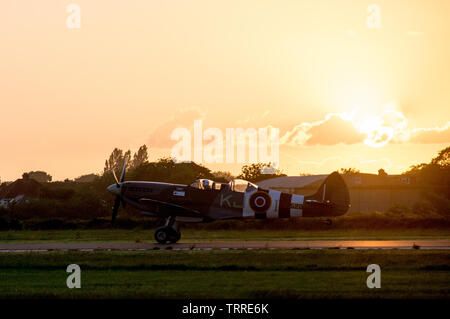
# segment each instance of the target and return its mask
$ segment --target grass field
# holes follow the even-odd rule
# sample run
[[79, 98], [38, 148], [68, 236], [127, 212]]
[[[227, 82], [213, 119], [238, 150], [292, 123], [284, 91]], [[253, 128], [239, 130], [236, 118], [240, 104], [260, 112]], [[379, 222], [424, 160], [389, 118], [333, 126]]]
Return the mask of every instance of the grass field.
[[[416, 229], [382, 230], [378, 229], [374, 230], [358, 229], [344, 230], [340, 229], [318, 230], [212, 230], [182, 229], [182, 238], [180, 242], [228, 241], [255, 240], [365, 240], [424, 239], [446, 239], [450, 238], [450, 230], [446, 229]], [[58, 242], [84, 242], [107, 241], [146, 242], [154, 242], [154, 230], [146, 230], [100, 229], [98, 230], [32, 230], [10, 231], [0, 231], [0, 243], [29, 243], [38, 242], [45, 243]]]
[[[76, 252], [0, 253], [0, 298], [209, 298], [448, 298], [450, 294], [450, 251], [442, 250], [340, 250], [327, 249], [323, 250], [247, 250], [178, 251], [168, 250], [146, 251]], [[366, 230], [362, 229], [344, 230], [340, 229], [318, 230], [221, 230], [183, 229], [181, 242], [252, 240], [319, 240], [446, 239], [450, 238], [450, 231], [443, 229]], [[1, 231], [0, 243], [30, 243], [115, 241], [120, 242], [154, 242], [152, 230], [99, 229], [89, 230]], [[66, 266], [73, 263], [80, 265], [82, 272], [82, 289], [68, 289], [66, 285]], [[368, 289], [366, 284], [367, 275], [366, 266], [373, 263], [380, 264], [382, 271], [382, 289]]]
[[[349, 298], [448, 298], [450, 293], [450, 251], [394, 250], [331, 250], [269, 250], [247, 251], [243, 250], [229, 251], [169, 251], [165, 250], [138, 252], [52, 252], [30, 253], [0, 253], [0, 298], [38, 298], [42, 297], [71, 298]], [[67, 289], [66, 284], [66, 266], [73, 263], [81, 266], [81, 289]], [[381, 289], [368, 289], [366, 285], [367, 276], [366, 267], [373, 263], [381, 265]]]

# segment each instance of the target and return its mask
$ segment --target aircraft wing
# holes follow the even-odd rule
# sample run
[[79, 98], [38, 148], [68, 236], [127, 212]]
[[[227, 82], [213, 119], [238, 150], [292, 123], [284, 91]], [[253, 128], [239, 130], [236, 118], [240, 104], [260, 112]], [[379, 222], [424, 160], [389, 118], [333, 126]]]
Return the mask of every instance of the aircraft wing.
[[189, 209], [182, 206], [157, 200], [145, 198], [139, 199], [139, 203], [146, 207], [152, 212], [162, 216], [173, 216], [194, 217], [205, 217], [198, 211]]

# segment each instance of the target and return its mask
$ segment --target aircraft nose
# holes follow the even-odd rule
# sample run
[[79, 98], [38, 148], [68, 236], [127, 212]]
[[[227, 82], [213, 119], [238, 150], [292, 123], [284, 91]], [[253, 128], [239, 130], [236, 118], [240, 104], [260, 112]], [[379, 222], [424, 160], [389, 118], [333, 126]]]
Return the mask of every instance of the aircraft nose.
[[107, 190], [111, 193], [116, 195], [120, 195], [121, 191], [121, 185], [119, 184], [120, 185], [114, 184], [113, 184], [109, 186], [108, 185]]

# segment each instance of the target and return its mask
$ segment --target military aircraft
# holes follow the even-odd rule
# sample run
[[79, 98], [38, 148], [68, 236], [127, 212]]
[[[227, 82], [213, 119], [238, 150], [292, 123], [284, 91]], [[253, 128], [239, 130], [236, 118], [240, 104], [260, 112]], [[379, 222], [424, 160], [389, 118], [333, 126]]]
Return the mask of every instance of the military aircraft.
[[108, 186], [107, 190], [116, 196], [112, 211], [112, 220], [114, 224], [121, 202], [124, 207], [127, 203], [140, 211], [143, 215], [155, 217], [162, 217], [166, 219], [165, 225], [156, 229], [154, 237], [159, 244], [175, 243], [182, 237], [179, 228], [179, 222], [210, 222], [216, 220], [258, 218], [328, 217], [344, 215], [350, 207], [348, 189], [343, 179], [338, 172], [334, 172], [327, 177], [314, 195], [306, 196], [286, 193], [269, 189], [264, 189], [253, 183], [240, 179], [235, 179], [227, 183], [220, 183], [205, 179], [198, 179], [188, 185], [140, 181], [125, 181], [126, 166], [125, 162], [120, 179], [113, 173], [116, 183]]

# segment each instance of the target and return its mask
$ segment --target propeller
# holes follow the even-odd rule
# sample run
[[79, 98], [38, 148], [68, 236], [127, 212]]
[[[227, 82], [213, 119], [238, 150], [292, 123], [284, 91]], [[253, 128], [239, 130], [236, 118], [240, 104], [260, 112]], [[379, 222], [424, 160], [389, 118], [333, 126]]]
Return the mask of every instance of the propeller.
[[120, 206], [121, 200], [120, 196], [118, 194], [115, 199], [112, 211], [112, 218], [111, 222], [114, 223], [117, 216], [118, 210]]
[[112, 168], [112, 172], [116, 182], [115, 186], [116, 190], [113, 190], [114, 185], [108, 186], [108, 190], [116, 194], [115, 200], [114, 203], [112, 210], [112, 218], [111, 222], [114, 224], [121, 202], [123, 207], [125, 207], [125, 202], [121, 197], [119, 189], [120, 189], [121, 185], [121, 184], [124, 180], [126, 171], [127, 163], [127, 158], [124, 159], [124, 164], [120, 180], [117, 177], [114, 168]]
[[116, 185], [119, 189], [121, 183], [124, 181], [126, 171], [127, 163], [128, 158], [126, 157], [124, 160], [124, 164], [121, 176], [120, 181], [119, 181], [115, 172], [114, 168], [112, 168], [112, 172], [115, 180], [116, 181]]

